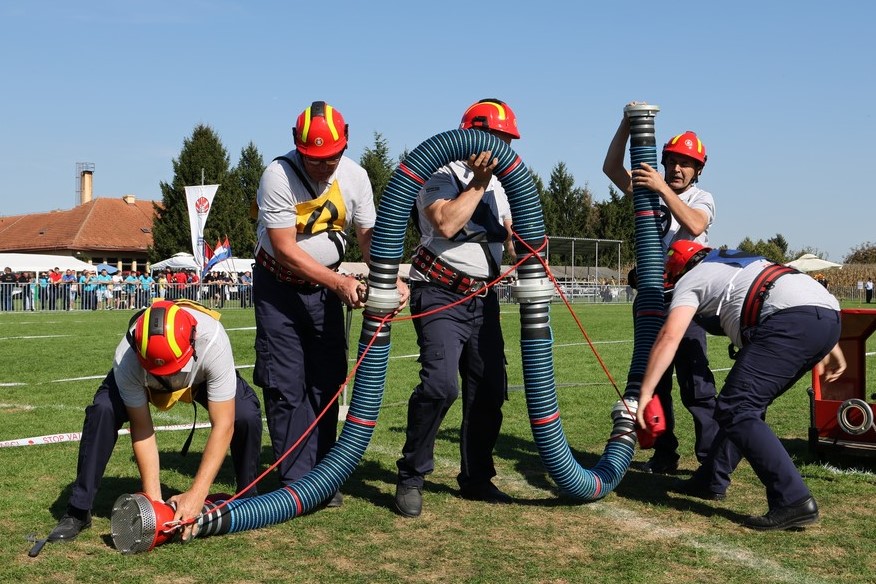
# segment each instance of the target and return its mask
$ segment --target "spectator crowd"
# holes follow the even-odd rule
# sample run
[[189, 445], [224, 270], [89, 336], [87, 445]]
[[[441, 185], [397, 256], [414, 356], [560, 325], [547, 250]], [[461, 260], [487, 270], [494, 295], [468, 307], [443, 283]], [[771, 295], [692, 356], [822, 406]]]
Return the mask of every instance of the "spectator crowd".
[[62, 270], [57, 267], [46, 272], [24, 271], [15, 272], [7, 266], [0, 275], [0, 311], [47, 311], [135, 309], [148, 307], [155, 299], [174, 299], [185, 298], [198, 301], [215, 308], [238, 305], [242, 308], [252, 307], [252, 276], [250, 271], [241, 273], [216, 271], [209, 272], [201, 279], [196, 270], [163, 271], [153, 274], [136, 270], [118, 271], [111, 275], [105, 270]]

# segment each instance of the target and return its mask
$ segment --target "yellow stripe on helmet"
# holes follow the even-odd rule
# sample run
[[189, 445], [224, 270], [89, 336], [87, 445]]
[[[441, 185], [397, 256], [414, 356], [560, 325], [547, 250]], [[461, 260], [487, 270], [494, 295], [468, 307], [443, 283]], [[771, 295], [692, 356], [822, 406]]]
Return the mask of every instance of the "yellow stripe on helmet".
[[339, 139], [339, 134], [337, 129], [334, 123], [334, 118], [333, 114], [334, 108], [326, 103], [325, 108], [325, 119], [328, 126], [332, 134], [333, 139], [336, 141]]
[[141, 335], [139, 351], [140, 356], [145, 359], [147, 355], [148, 339], [148, 323], [152, 308], [150, 307], [144, 312], [140, 318], [141, 328], [142, 333]]
[[464, 114], [462, 118], [465, 118], [469, 111], [480, 106], [487, 105], [491, 105], [495, 107], [498, 112], [498, 116], [500, 120], [506, 120], [506, 110], [503, 104], [498, 102], [490, 101], [479, 101], [469, 107]]
[[174, 305], [168, 309], [168, 313], [166, 318], [165, 335], [169, 348], [173, 351], [174, 356], [178, 358], [182, 356], [183, 352], [177, 343], [175, 331], [175, 320], [176, 314], [180, 309]]
[[300, 138], [302, 142], [306, 144], [310, 126], [311, 120], [311, 108], [309, 105], [304, 112], [304, 126], [302, 129]]

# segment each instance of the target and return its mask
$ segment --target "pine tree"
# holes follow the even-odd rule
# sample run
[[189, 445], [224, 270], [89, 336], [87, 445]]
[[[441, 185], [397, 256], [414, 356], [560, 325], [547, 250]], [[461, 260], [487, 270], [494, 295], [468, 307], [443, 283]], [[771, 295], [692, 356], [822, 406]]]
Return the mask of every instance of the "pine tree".
[[[617, 191], [614, 187], [610, 185], [609, 192], [609, 200], [595, 203], [595, 214], [597, 219], [594, 238], [618, 240], [622, 241], [620, 264], [627, 266], [635, 263], [635, 223], [634, 210], [632, 198]], [[614, 263], [614, 255], [605, 259]]]
[[[218, 136], [210, 126], [199, 124], [194, 129], [190, 138], [185, 139], [179, 158], [173, 160], [174, 177], [172, 183], [161, 182], [162, 201], [160, 206], [155, 204], [156, 218], [153, 224], [153, 246], [150, 250], [150, 261], [157, 261], [181, 252], [192, 252], [191, 234], [184, 187], [203, 184], [224, 184], [228, 178], [230, 165], [228, 155]], [[226, 235], [224, 231], [229, 225], [228, 215], [239, 212], [226, 185], [225, 190], [221, 185], [216, 193], [204, 233], [205, 240], [211, 242]]]
[[227, 231], [235, 257], [251, 257], [254, 252], [256, 241], [257, 207], [256, 198], [260, 179], [265, 167], [262, 155], [251, 141], [241, 152], [239, 162], [229, 175], [228, 188], [234, 209]]

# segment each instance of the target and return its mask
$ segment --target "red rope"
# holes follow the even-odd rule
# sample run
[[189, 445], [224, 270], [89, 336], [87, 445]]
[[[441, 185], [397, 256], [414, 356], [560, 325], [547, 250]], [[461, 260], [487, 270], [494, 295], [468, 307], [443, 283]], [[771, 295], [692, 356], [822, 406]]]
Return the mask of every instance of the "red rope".
[[[485, 286], [488, 290], [507, 277], [531, 257], [535, 256], [541, 264], [577, 325], [582, 334], [616, 392], [623, 402], [623, 397], [614, 379], [597, 350], [548, 265], [538, 253], [546, 248], [548, 241], [546, 235], [539, 248], [534, 248], [520, 238], [516, 232], [512, 231], [512, 236], [530, 252]], [[403, 322], [436, 314], [467, 301], [482, 294], [484, 290], [477, 290], [447, 305], [415, 315], [397, 316], [399, 310], [379, 318], [374, 318], [378, 326], [362, 353], [329, 404], [337, 400], [356, 372], [375, 341], [380, 331], [387, 322]], [[222, 508], [256, 485], [294, 451], [310, 434], [326, 413], [330, 406], [326, 406], [316, 417], [311, 424], [289, 449], [262, 473], [248, 485], [230, 498], [211, 510], [212, 513]], [[196, 522], [197, 518], [182, 522], [181, 526]]]

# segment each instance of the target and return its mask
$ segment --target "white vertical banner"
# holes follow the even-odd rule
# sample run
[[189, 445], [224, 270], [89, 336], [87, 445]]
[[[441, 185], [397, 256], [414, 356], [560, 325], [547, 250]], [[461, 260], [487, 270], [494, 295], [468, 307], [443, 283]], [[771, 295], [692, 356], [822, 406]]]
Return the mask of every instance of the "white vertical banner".
[[190, 226], [193, 254], [196, 263], [200, 271], [203, 267], [204, 263], [203, 253], [204, 249], [204, 226], [212, 206], [214, 196], [220, 185], [200, 185], [198, 186], [186, 186], [185, 189]]

